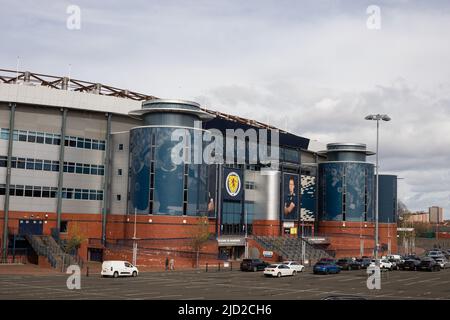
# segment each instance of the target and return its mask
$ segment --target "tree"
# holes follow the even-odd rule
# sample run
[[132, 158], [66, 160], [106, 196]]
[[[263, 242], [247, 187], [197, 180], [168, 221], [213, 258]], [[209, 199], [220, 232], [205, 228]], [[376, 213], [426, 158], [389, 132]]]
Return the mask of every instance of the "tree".
[[66, 253], [70, 253], [77, 252], [81, 245], [86, 239], [85, 235], [81, 232], [77, 223], [74, 223], [69, 230], [69, 236], [66, 247], [65, 248]]
[[190, 235], [191, 240], [190, 241], [190, 245], [192, 249], [196, 254], [195, 261], [196, 268], [200, 267], [199, 266], [199, 258], [200, 252], [205, 245], [208, 241], [210, 237], [211, 233], [209, 231], [209, 222], [207, 216], [202, 216], [197, 219], [196, 225], [194, 226]]

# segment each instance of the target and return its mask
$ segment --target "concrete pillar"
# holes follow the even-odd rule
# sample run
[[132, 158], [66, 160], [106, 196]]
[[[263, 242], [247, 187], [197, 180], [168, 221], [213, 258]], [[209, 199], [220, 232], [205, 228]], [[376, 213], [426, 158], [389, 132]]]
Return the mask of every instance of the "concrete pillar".
[[61, 220], [62, 204], [62, 195], [64, 168], [64, 162], [65, 144], [66, 128], [67, 116], [67, 112], [68, 112], [66, 108], [62, 109], [61, 136], [60, 146], [59, 159], [59, 168], [58, 181], [57, 204], [57, 216], [56, 227], [59, 240], [59, 237]]
[[102, 218], [102, 244], [105, 245], [106, 243], [106, 227], [108, 208], [109, 205], [110, 175], [111, 147], [111, 130], [112, 114], [108, 112], [107, 117], [107, 127], [105, 139], [105, 144], [104, 167], [104, 172], [103, 195]]

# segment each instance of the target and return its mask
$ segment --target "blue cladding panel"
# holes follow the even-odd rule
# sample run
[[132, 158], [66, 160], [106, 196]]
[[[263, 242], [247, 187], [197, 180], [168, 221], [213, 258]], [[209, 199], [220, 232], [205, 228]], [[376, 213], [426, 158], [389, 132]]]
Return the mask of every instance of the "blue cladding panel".
[[[319, 175], [321, 179], [320, 186], [319, 211], [320, 219], [326, 221], [360, 221], [361, 217], [365, 221], [373, 221], [373, 197], [374, 193], [373, 176], [373, 165], [369, 163], [345, 162], [331, 163], [323, 163], [319, 165]], [[344, 200], [344, 190], [345, 192], [345, 203]]]
[[133, 213], [135, 208], [137, 209], [137, 213], [142, 214], [148, 214], [149, 206], [149, 182], [150, 170], [151, 146], [151, 133], [157, 130], [151, 128], [141, 128], [130, 131], [130, 191], [129, 213]]
[[397, 176], [393, 175], [379, 175], [379, 186], [380, 184], [379, 193], [379, 221], [387, 223], [388, 222], [392, 223], [397, 221], [396, 220], [397, 184]]

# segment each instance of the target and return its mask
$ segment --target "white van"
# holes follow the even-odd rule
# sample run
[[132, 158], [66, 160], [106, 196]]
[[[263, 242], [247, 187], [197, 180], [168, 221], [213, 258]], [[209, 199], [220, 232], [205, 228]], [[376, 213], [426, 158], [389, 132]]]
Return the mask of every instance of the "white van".
[[104, 261], [102, 265], [101, 275], [102, 277], [111, 276], [115, 278], [119, 277], [120, 276], [130, 276], [135, 277], [137, 276], [139, 272], [137, 268], [130, 263], [126, 261]]

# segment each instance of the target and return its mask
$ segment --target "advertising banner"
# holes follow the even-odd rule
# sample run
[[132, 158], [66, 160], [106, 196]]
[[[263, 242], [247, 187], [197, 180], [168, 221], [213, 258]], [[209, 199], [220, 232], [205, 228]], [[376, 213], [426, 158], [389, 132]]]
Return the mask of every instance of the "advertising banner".
[[294, 221], [298, 220], [299, 214], [299, 196], [298, 192], [299, 184], [299, 175], [291, 173], [283, 173], [282, 206], [282, 220]]

